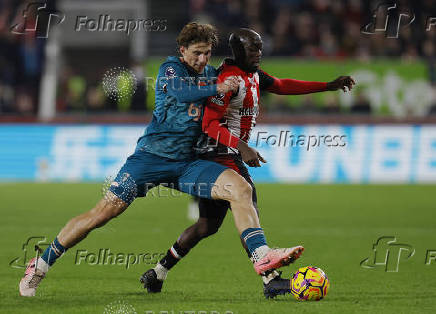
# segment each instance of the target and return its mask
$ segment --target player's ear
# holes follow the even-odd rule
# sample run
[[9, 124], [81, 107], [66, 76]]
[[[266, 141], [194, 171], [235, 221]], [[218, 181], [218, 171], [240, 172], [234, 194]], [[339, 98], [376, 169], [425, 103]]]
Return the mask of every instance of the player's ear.
[[184, 56], [184, 54], [186, 50], [187, 49], [183, 46], [181, 46], [180, 45], [179, 50], [182, 56], [183, 54]]

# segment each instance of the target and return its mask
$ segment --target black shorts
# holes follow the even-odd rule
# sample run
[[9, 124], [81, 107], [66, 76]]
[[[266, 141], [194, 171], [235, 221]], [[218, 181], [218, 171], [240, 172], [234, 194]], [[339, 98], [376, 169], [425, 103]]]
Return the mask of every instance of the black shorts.
[[[245, 166], [240, 155], [232, 154], [228, 154], [226, 155], [219, 155], [213, 158], [209, 158], [207, 159], [225, 166], [234, 170], [239, 174], [251, 185], [252, 189], [252, 198], [254, 206], [258, 214], [257, 203], [257, 195], [255, 186], [249, 174], [248, 170]], [[229, 201], [208, 199], [204, 198], [199, 198], [199, 216], [203, 218], [223, 219], [226, 215], [227, 211], [230, 207]]]

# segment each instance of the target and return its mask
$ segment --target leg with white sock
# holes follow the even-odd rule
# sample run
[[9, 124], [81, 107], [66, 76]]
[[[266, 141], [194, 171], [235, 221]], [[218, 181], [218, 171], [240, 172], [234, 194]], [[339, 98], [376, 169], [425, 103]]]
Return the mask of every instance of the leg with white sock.
[[288, 265], [298, 258], [302, 253], [304, 249], [302, 246], [298, 246], [290, 248], [276, 249], [271, 249], [267, 244], [263, 230], [260, 225], [258, 217], [252, 199], [252, 188], [247, 181], [233, 170], [227, 169], [218, 177], [212, 190], [212, 197], [215, 199], [223, 199], [230, 202], [235, 223], [241, 237], [245, 242], [254, 260], [254, 269], [260, 276], [268, 271]]
[[83, 239], [93, 230], [106, 224], [108, 221], [122, 213], [129, 205], [110, 192], [108, 194], [91, 210], [70, 220], [60, 232], [59, 234], [39, 258], [34, 258], [30, 260], [26, 268], [25, 274], [19, 284], [19, 291], [21, 296], [34, 296], [38, 286], [52, 265], [65, 253], [67, 249], [72, 247]]
[[[280, 278], [279, 273], [274, 269], [284, 265], [284, 261], [291, 258], [296, 259], [302, 251], [302, 247], [288, 249], [272, 250], [267, 246], [265, 237], [262, 229], [259, 224], [257, 208], [254, 205], [252, 198], [254, 194], [249, 184], [234, 171], [229, 169], [223, 172], [219, 178], [225, 173], [231, 172], [230, 176], [236, 175], [243, 180], [241, 189], [233, 189], [231, 196], [227, 191], [217, 191], [213, 192], [216, 198], [220, 198], [219, 193], [223, 193], [231, 205], [236, 224], [241, 234], [241, 241], [243, 246], [247, 252], [248, 256], [254, 264], [256, 270], [262, 277], [264, 285], [270, 285], [273, 280], [285, 280]], [[164, 258], [157, 264], [155, 268], [150, 269], [141, 276], [140, 280], [144, 285], [148, 292], [160, 292], [164, 281], [170, 269], [174, 267], [200, 240], [216, 232], [221, 225], [229, 206], [229, 203], [225, 202], [223, 207], [224, 213], [218, 223], [211, 218], [200, 211], [200, 217], [199, 221], [185, 230], [179, 238], [169, 250]], [[263, 264], [262, 259], [269, 256], [273, 256], [272, 265], [262, 265], [262, 272], [257, 271], [256, 264]], [[209, 215], [214, 212], [220, 207], [215, 204], [215, 208], [210, 206], [206, 211]], [[223, 201], [205, 200], [203, 204], [209, 202], [209, 204]], [[241, 228], [241, 221], [252, 226], [244, 229], [244, 224]], [[275, 289], [272, 297], [287, 289], [281, 289], [278, 293]], [[237, 214], [233, 208], [236, 204], [237, 208]], [[271, 297], [272, 293], [266, 294], [264, 296]], [[229, 179], [227, 175], [223, 180]], [[219, 182], [214, 185], [219, 187]]]

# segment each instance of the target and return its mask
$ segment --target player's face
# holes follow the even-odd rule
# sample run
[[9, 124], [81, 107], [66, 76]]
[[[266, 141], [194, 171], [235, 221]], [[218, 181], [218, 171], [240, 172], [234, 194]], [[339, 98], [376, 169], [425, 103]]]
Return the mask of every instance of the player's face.
[[198, 73], [202, 73], [205, 67], [208, 63], [211, 56], [212, 45], [207, 43], [195, 43], [197, 44], [192, 44], [187, 47], [182, 46], [180, 49], [181, 54], [184, 61], [186, 63]]
[[247, 68], [251, 70], [251, 72], [254, 72], [258, 70], [260, 65], [260, 62], [262, 54], [262, 41], [261, 41], [257, 39], [252, 41], [251, 41], [245, 46], [246, 56], [246, 62]]

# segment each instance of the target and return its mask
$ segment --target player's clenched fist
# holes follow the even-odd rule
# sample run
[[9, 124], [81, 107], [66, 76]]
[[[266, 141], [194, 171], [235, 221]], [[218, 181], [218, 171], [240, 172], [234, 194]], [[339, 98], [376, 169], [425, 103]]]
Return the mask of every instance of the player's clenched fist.
[[335, 91], [339, 89], [342, 89], [345, 93], [347, 90], [351, 90], [354, 84], [355, 85], [356, 84], [353, 78], [349, 76], [341, 76], [339, 77], [333, 81], [327, 83], [327, 90], [331, 91]]
[[230, 91], [235, 92], [238, 90], [239, 85], [239, 81], [237, 77], [233, 76], [230, 76], [223, 81], [225, 82], [220, 83], [217, 85], [217, 89], [218, 93], [224, 94]]

